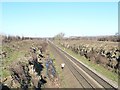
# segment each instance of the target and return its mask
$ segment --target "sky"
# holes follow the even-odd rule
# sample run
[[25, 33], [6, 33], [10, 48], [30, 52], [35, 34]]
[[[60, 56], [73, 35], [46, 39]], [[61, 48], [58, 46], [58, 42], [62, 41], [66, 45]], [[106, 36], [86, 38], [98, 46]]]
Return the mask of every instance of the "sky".
[[2, 19], [2, 26], [1, 24], [2, 29], [1, 33], [8, 35], [30, 36], [33, 37], [52, 37], [62, 32], [66, 34], [65, 35], [66, 37], [73, 36], [92, 36], [109, 35], [113, 35], [118, 32], [118, 3], [116, 2], [2, 2], [0, 6], [2, 5]]

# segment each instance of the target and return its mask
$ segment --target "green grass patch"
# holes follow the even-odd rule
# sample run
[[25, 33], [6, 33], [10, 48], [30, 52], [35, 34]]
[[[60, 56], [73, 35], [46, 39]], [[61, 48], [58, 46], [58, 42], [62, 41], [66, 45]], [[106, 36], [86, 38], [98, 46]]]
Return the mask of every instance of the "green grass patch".
[[10, 75], [10, 74], [9, 70], [2, 70], [2, 72], [0, 72], [0, 74], [1, 78], [4, 78]]
[[[13, 64], [11, 63], [15, 61], [19, 59], [17, 58], [23, 57], [25, 54], [25, 52], [19, 51], [16, 50], [16, 51], [7, 46], [3, 46], [2, 50], [3, 48], [3, 51], [7, 51], [7, 57], [3, 58], [2, 57], [1, 63], [2, 61], [1, 68], [3, 67], [7, 68], [10, 64]], [[1, 79], [2, 78], [9, 76], [10, 74], [9, 70], [5, 69], [2, 69], [0, 75], [1, 75]]]
[[14, 61], [15, 61], [19, 58], [24, 55], [24, 53], [15, 51], [13, 52], [8, 56], [2, 60], [3, 64], [3, 65], [7, 65], [13, 62]]
[[85, 58], [73, 52], [72, 50], [68, 49], [64, 49], [64, 47], [63, 47], [56, 42], [55, 42], [59, 47], [67, 52], [71, 55], [73, 56], [85, 64], [91, 68], [95, 70], [99, 73], [103, 75], [109, 79], [118, 83], [118, 74], [117, 74], [113, 72], [108, 70], [102, 66], [94, 63], [90, 61], [89, 61]]

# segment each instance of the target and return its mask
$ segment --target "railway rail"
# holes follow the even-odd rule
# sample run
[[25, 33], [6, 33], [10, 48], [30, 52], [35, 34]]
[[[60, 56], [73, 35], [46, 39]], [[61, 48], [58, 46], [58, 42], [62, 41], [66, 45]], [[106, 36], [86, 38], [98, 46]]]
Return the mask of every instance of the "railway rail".
[[112, 85], [99, 76], [88, 68], [81, 63], [72, 56], [70, 55], [66, 52], [61, 49], [53, 43], [54, 42], [49, 41], [49, 45], [59, 53], [59, 54], [63, 59], [65, 63], [74, 76], [80, 84], [82, 88], [85, 88], [83, 89], [88, 88], [86, 89], [90, 88], [94, 90], [94, 89], [98, 88], [102, 88], [104, 90], [109, 90], [107, 89], [116, 90], [118, 89]]

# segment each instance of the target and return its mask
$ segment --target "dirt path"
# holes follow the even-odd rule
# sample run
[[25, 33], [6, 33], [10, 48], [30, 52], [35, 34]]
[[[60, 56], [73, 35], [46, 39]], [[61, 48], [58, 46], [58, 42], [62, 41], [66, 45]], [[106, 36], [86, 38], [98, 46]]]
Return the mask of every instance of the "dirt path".
[[60, 56], [58, 52], [57, 54], [57, 52], [50, 44], [48, 48], [50, 52], [54, 57], [55, 59], [55, 65], [57, 72], [59, 76], [59, 79], [61, 88], [81, 88], [82, 87], [78, 82], [77, 80], [71, 72], [69, 68], [65, 65], [65, 67], [63, 71], [61, 68], [61, 63], [64, 63], [63, 59], [64, 61], [65, 58]]

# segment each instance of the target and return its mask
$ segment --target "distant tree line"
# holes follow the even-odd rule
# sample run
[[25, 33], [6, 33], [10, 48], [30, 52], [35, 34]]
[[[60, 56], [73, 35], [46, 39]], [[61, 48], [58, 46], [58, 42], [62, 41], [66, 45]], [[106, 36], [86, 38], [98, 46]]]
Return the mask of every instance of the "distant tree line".
[[33, 37], [35, 38], [31, 37], [27, 37], [21, 36], [23, 37], [18, 36], [14, 36], [8, 35], [9, 36], [4, 35], [0, 35], [2, 36], [2, 42], [7, 42], [14, 41], [27, 40], [39, 39], [43, 39], [44, 38]]
[[102, 37], [97, 39], [99, 41], [111, 41], [116, 42], [120, 42], [120, 36], [117, 32], [115, 35], [111, 36]]
[[103, 41], [109, 41], [116, 42], [120, 42], [120, 37], [119, 33], [114, 34], [116, 35], [103, 36], [83, 36], [85, 37], [79, 36], [72, 36], [68, 38], [65, 39], [78, 40], [90, 40]]

